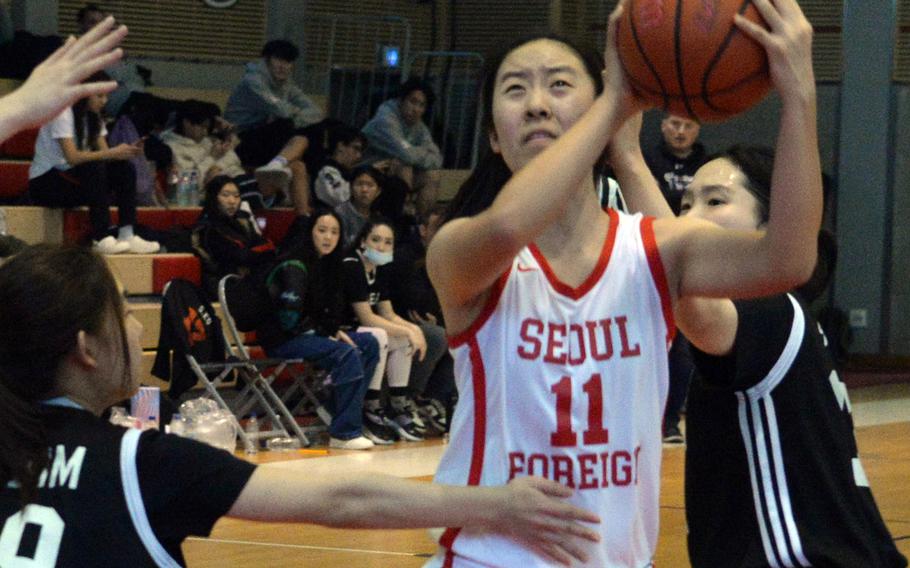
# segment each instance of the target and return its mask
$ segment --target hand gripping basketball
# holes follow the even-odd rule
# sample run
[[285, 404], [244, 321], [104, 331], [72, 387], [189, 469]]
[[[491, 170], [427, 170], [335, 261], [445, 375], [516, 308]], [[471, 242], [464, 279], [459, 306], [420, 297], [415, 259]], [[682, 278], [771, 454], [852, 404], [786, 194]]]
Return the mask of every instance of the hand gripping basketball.
[[628, 0], [617, 30], [619, 57], [631, 86], [641, 98], [672, 113], [702, 121], [718, 121], [747, 110], [764, 97], [771, 87], [765, 48], [733, 22], [737, 13], [761, 30], [766, 25], [752, 0]]

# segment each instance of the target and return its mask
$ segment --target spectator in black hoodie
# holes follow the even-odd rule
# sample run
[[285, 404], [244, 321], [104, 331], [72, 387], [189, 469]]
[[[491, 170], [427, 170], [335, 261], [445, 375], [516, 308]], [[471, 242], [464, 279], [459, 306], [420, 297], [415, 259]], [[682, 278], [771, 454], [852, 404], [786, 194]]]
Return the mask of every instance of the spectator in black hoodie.
[[239, 189], [230, 176], [222, 175], [214, 178], [206, 184], [203, 210], [193, 229], [191, 240], [194, 253], [201, 258], [204, 287], [211, 298], [217, 297], [217, 286], [220, 279], [227, 274], [237, 274], [244, 278], [252, 277], [248, 282], [261, 283], [276, 258], [276, 250], [273, 243], [259, 234], [255, 219], [246, 211], [240, 208], [241, 201]]
[[659, 184], [661, 190], [674, 213], [679, 214], [681, 197], [697, 169], [708, 161], [704, 146], [697, 141], [701, 125], [692, 119], [667, 113], [661, 121], [662, 141], [645, 154], [646, 163]]

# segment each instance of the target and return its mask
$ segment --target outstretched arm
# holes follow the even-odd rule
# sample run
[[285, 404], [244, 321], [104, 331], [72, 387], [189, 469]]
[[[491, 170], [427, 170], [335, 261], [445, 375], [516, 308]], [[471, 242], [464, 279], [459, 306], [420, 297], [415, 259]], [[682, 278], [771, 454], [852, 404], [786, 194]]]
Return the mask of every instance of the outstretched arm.
[[47, 122], [76, 101], [93, 94], [110, 92], [117, 86], [115, 81], [81, 83], [90, 75], [113, 64], [122, 56], [122, 50], [116, 47], [127, 33], [126, 26], [115, 26], [114, 18], [108, 17], [79, 39], [71, 37], [47, 59], [35, 68], [25, 83], [12, 93], [0, 99], [0, 142], [19, 131]]
[[762, 296], [793, 289], [810, 276], [815, 263], [817, 234], [820, 224], [822, 208], [821, 178], [816, 125], [816, 94], [811, 55], [812, 29], [795, 0], [754, 0], [754, 4], [770, 27], [768, 31], [738, 16], [735, 21], [742, 31], [764, 46], [768, 55], [772, 80], [782, 99], [782, 112], [773, 171], [769, 221], [764, 232], [729, 231], [696, 219], [661, 220], [654, 223], [655, 232], [672, 286], [680, 297], [693, 295], [738, 298]]
[[598, 538], [595, 532], [579, 522], [598, 523], [598, 516], [561, 501], [572, 494], [572, 490], [553, 482], [537, 478], [517, 478], [505, 487], [455, 487], [402, 479], [373, 473], [369, 474], [302, 480], [299, 475], [285, 471], [261, 467], [256, 470], [228, 513], [232, 517], [265, 521], [298, 521], [347, 528], [374, 528], [471, 527], [508, 535], [557, 562], [568, 563], [571, 557], [584, 561], [583, 540], [596, 542]]

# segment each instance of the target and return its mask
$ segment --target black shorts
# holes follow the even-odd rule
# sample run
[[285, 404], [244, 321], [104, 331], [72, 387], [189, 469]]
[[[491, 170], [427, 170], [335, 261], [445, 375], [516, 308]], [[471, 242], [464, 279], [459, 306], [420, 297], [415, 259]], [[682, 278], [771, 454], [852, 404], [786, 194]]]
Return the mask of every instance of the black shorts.
[[288, 141], [296, 134], [297, 130], [290, 119], [278, 119], [269, 123], [254, 127], [239, 133], [240, 143], [235, 150], [245, 168], [255, 168], [263, 165], [279, 154]]

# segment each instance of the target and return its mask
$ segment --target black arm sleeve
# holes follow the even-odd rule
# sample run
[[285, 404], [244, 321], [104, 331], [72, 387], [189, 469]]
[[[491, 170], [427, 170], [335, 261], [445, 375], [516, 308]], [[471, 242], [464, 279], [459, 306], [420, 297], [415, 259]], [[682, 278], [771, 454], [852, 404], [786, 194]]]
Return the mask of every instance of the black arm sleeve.
[[149, 430], [140, 439], [137, 461], [141, 493], [153, 531], [161, 542], [178, 542], [189, 535], [208, 536], [215, 522], [229, 511], [257, 466], [232, 456], [227, 452], [193, 440]]

